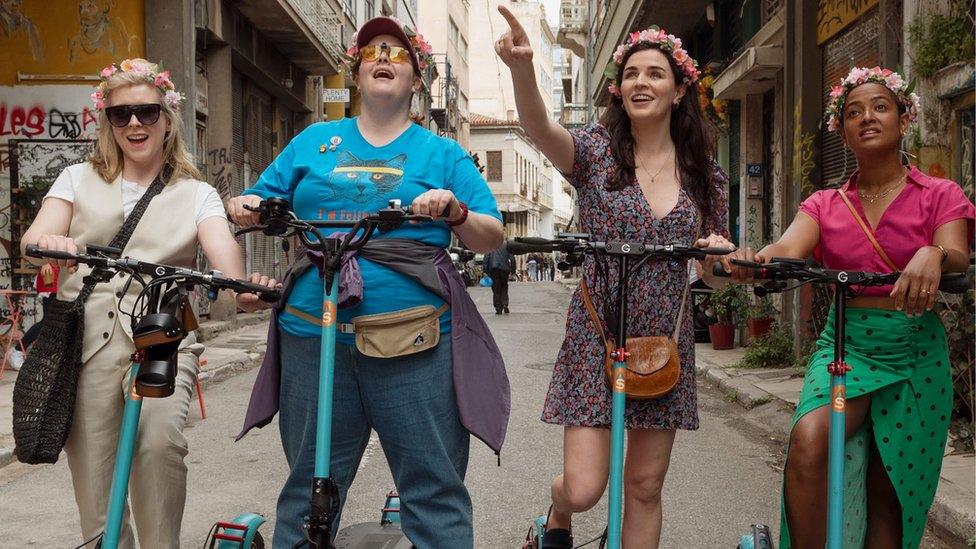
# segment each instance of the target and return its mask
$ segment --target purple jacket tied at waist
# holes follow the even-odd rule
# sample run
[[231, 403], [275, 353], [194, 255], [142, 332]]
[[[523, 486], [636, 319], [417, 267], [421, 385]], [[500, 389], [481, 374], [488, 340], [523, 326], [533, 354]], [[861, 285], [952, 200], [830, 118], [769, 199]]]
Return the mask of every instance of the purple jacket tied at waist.
[[[357, 252], [346, 252], [341, 261], [339, 296], [340, 304], [350, 301], [354, 303], [362, 298], [363, 282], [355, 256], [360, 255], [409, 276], [443, 298], [452, 309], [451, 328], [453, 382], [460, 421], [469, 432], [481, 440], [495, 452], [499, 454], [505, 438], [510, 411], [510, 387], [502, 356], [485, 322], [468, 294], [464, 283], [445, 250], [412, 241], [397, 239], [375, 239]], [[253, 427], [261, 428], [270, 422], [279, 409], [280, 368], [278, 315], [287, 301], [290, 282], [312, 265], [321, 265], [321, 253], [308, 251], [309, 262], [296, 262], [285, 276], [284, 285], [286, 290], [272, 311], [267, 340], [267, 350], [253, 387], [242, 432], [237, 436], [238, 441]]]

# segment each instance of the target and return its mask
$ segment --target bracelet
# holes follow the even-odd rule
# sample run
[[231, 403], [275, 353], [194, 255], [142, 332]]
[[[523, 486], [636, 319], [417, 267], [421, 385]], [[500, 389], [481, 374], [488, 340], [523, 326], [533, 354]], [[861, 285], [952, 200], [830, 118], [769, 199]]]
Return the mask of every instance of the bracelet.
[[463, 202], [459, 200], [459, 206], [461, 210], [461, 216], [458, 220], [454, 221], [447, 221], [447, 224], [452, 227], [458, 226], [466, 222], [469, 212], [468, 206]]
[[941, 245], [935, 244], [931, 246], [933, 246], [939, 249], [942, 254], [942, 257], [941, 264], [944, 264], [948, 257], [948, 253], [947, 250]]

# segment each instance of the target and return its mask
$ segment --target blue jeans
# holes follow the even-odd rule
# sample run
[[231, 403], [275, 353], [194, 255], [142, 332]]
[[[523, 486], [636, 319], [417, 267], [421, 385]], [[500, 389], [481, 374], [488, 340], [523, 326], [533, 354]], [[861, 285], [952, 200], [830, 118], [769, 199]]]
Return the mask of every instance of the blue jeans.
[[[357, 471], [372, 430], [376, 430], [401, 500], [401, 526], [409, 540], [419, 549], [452, 547], [461, 549], [473, 547], [472, 506], [464, 481], [469, 451], [469, 433], [459, 422], [453, 386], [450, 335], [444, 333], [436, 349], [393, 359], [377, 359], [360, 354], [352, 345], [336, 344], [331, 473], [340, 490], [340, 511]], [[293, 336], [281, 330], [281, 378], [279, 428], [290, 474], [279, 496], [273, 548], [287, 549], [303, 538], [303, 517], [308, 514], [314, 463], [320, 339]], [[337, 516], [333, 528], [334, 537], [340, 520]]]

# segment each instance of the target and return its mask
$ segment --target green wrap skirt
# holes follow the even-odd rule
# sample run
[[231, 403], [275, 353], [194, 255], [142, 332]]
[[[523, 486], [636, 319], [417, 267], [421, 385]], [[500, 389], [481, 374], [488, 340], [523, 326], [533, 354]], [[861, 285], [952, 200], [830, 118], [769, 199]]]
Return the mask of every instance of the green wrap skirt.
[[[933, 501], [939, 480], [953, 397], [946, 333], [937, 315], [931, 312], [912, 318], [901, 312], [864, 308], [847, 309], [846, 335], [846, 361], [852, 369], [847, 375], [847, 399], [870, 395], [871, 406], [863, 428], [847, 440], [845, 466], [845, 520], [844, 549], [863, 548], [866, 531], [866, 475], [870, 444], [875, 444], [901, 505], [902, 514], [903, 548], [914, 549], [920, 545], [928, 510]], [[793, 426], [807, 413], [829, 403], [830, 377], [827, 366], [833, 359], [834, 322], [831, 310], [828, 323], [818, 340], [807, 370], [799, 402], [793, 420]], [[783, 501], [780, 548], [787, 549], [791, 546]]]

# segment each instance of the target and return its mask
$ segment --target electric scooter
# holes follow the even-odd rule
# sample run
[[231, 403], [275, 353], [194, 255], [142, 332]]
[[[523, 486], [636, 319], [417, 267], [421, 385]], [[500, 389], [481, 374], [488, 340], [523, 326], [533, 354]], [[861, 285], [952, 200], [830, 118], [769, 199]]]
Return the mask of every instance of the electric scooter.
[[[273, 302], [279, 298], [279, 291], [252, 283], [223, 277], [217, 270], [204, 273], [184, 268], [150, 263], [121, 256], [122, 249], [88, 245], [84, 254], [40, 249], [30, 244], [25, 252], [32, 257], [71, 260], [93, 268], [84, 281], [107, 282], [117, 275], [129, 275], [129, 285], [134, 282], [143, 287], [131, 312], [122, 312], [131, 317], [136, 351], [133, 355], [112, 481], [104, 532], [78, 547], [83, 547], [95, 541], [95, 548], [116, 549], [119, 543], [130, 474], [143, 398], [166, 398], [174, 392], [176, 373], [176, 356], [181, 341], [198, 326], [188, 299], [188, 292], [198, 286], [207, 289], [209, 298], [216, 299], [217, 290], [230, 289], [240, 293], [256, 293], [262, 300]], [[264, 546], [260, 535], [255, 532], [242, 547], [258, 549]]]
[[[261, 230], [265, 235], [285, 238], [296, 237], [309, 249], [323, 253], [324, 311], [322, 324], [314, 474], [311, 490], [311, 512], [304, 522], [306, 539], [297, 543], [294, 547], [308, 546], [315, 549], [353, 549], [357, 548], [410, 549], [412, 545], [402, 532], [399, 519], [400, 501], [395, 491], [388, 494], [378, 523], [367, 523], [350, 526], [339, 532], [333, 545], [330, 532], [339, 508], [338, 486], [330, 476], [330, 459], [332, 440], [332, 411], [340, 264], [343, 253], [363, 247], [377, 231], [388, 232], [409, 221], [433, 221], [430, 216], [413, 214], [397, 200], [391, 200], [388, 207], [355, 221], [337, 220], [301, 220], [291, 211], [289, 202], [279, 198], [268, 198], [256, 208], [247, 208], [260, 214], [258, 225], [238, 230], [235, 235]], [[254, 520], [255, 514], [247, 513], [227, 522], [217, 522], [217, 536], [243, 537], [236, 532], [251, 533], [259, 526]], [[220, 537], [219, 549], [234, 549], [248, 546], [238, 544], [226, 537]], [[340, 237], [326, 237], [320, 229], [349, 229]]]
[[[733, 251], [725, 248], [697, 248], [673, 244], [663, 245], [634, 242], [599, 242], [592, 239], [591, 235], [583, 233], [559, 233], [554, 240], [528, 237], [518, 238], [509, 243], [509, 251], [513, 254], [564, 252], [567, 258], [559, 263], [558, 269], [565, 271], [581, 264], [585, 255], [595, 255], [598, 270], [603, 257], [612, 257], [618, 262], [619, 276], [616, 307], [616, 348], [614, 352], [613, 385], [608, 515], [608, 527], [602, 535], [581, 545], [585, 545], [599, 539], [601, 548], [621, 549], [623, 479], [626, 390], [625, 386], [628, 282], [631, 275], [651, 259], [680, 262], [692, 259], [704, 259], [706, 255], [725, 255]], [[544, 537], [547, 517], [543, 515], [536, 518], [526, 537], [522, 549], [538, 549]]]
[[[755, 278], [764, 282], [754, 287], [754, 293], [760, 297], [792, 290], [811, 283], [830, 286], [834, 292], [833, 314], [834, 318], [834, 357], [828, 368], [831, 375], [831, 407], [828, 446], [828, 480], [827, 549], [841, 549], [843, 541], [845, 441], [846, 375], [853, 368], [845, 362], [845, 328], [847, 300], [858, 296], [864, 288], [874, 286], [887, 286], [895, 283], [901, 273], [877, 273], [826, 269], [815, 266], [802, 259], [774, 258], [768, 263], [763, 264], [733, 259], [732, 264], [754, 269]], [[944, 275], [938, 290], [950, 293], [959, 293], [971, 289], [971, 285], [963, 273]], [[765, 538], [749, 535], [742, 536], [739, 547], [745, 549], [773, 548], [767, 529]], [[713, 275], [725, 277], [730, 276], [719, 263], [713, 266]]]

